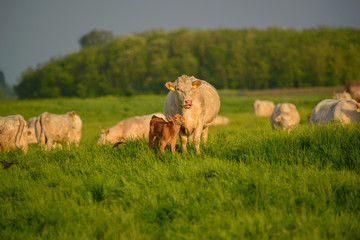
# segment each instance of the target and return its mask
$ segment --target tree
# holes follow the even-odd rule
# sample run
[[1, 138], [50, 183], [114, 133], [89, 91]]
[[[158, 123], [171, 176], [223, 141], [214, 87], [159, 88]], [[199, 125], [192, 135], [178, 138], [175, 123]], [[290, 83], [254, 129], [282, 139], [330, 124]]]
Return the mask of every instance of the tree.
[[84, 35], [79, 39], [79, 43], [81, 46], [81, 48], [83, 48], [91, 46], [96, 46], [105, 44], [110, 41], [114, 38], [113, 33], [109, 31], [99, 30], [93, 30], [88, 33]]

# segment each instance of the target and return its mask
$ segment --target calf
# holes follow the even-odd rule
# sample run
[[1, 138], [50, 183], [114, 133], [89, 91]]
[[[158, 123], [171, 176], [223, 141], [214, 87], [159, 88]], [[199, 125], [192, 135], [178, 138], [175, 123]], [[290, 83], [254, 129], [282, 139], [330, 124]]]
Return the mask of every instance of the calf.
[[180, 127], [185, 123], [185, 119], [180, 114], [176, 114], [172, 117], [168, 116], [170, 122], [166, 122], [164, 119], [153, 116], [150, 122], [149, 141], [149, 146], [150, 150], [152, 149], [154, 137], [155, 137], [155, 152], [157, 153], [158, 148], [160, 142], [160, 154], [164, 153], [166, 145], [170, 143], [172, 154], [175, 154], [175, 147], [177, 139], [179, 135]]

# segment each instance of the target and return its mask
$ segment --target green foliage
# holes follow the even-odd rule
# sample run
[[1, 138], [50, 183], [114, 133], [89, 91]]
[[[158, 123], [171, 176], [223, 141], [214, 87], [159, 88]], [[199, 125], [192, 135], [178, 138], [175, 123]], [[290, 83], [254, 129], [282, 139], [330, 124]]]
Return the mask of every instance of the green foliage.
[[112, 40], [113, 39], [113, 35], [112, 32], [108, 31], [105, 31], [93, 30], [83, 36], [79, 39], [79, 43], [83, 49], [84, 48], [86, 47], [93, 46], [102, 45]]
[[301, 30], [272, 28], [266, 30], [246, 29], [191, 30], [187, 28], [182, 28], [169, 31], [159, 30], [151, 30], [131, 35], [113, 37], [110, 33], [103, 31], [93, 31], [82, 37], [89, 43], [77, 53], [73, 53], [59, 59], [52, 59], [48, 62], [40, 65], [35, 69], [29, 69], [23, 73], [20, 83], [15, 89], [20, 98], [51, 98], [61, 96], [67, 96], [90, 97], [108, 95], [128, 95], [150, 93], [165, 93], [164, 82], [172, 81], [182, 74], [193, 75], [209, 82], [219, 89], [255, 89], [321, 86], [341, 86], [347, 81], [360, 80], [360, 31], [356, 29], [320, 27], [316, 29]]
[[181, 153], [179, 141], [176, 155], [172, 156], [169, 147], [162, 157], [147, 149], [147, 139], [127, 142], [118, 149], [112, 149], [110, 145], [97, 145], [98, 126], [108, 127], [127, 117], [161, 111], [165, 96], [102, 97], [94, 99], [71, 99], [12, 101], [0, 102], [0, 115], [21, 114], [27, 119], [44, 111], [59, 113], [75, 110], [83, 119], [83, 137], [79, 147], [72, 146], [50, 151], [40, 150], [36, 144], [30, 144], [28, 154], [17, 151], [0, 154], [1, 161], [16, 162], [8, 169], [0, 169], [0, 239], [202, 239], [360, 239], [360, 209], [359, 205], [360, 187], [360, 149], [360, 126], [326, 126], [318, 128], [309, 128], [305, 117], [321, 99], [330, 97], [332, 93], [306, 94], [287, 96], [261, 96], [276, 103], [285, 101], [295, 103], [300, 113], [301, 125], [289, 134], [283, 131], [272, 130], [269, 117], [256, 117], [253, 112], [254, 97], [236, 97], [229, 92], [221, 92], [221, 113], [230, 119], [229, 125], [210, 127], [208, 143], [201, 146], [201, 156], [196, 156], [194, 146], [190, 145], [187, 154]]

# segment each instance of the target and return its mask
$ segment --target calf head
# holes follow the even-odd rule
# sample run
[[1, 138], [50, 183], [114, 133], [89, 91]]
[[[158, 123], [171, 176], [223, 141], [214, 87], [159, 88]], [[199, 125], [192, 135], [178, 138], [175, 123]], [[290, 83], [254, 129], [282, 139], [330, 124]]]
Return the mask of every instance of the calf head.
[[189, 77], [186, 75], [182, 75], [181, 77], [177, 78], [177, 80], [173, 83], [168, 81], [165, 85], [169, 90], [174, 91], [176, 92], [181, 109], [182, 108], [188, 109], [192, 107], [192, 95], [194, 90], [201, 85], [202, 82], [199, 80], [192, 81], [193, 77]]
[[173, 117], [169, 116], [167, 116], [168, 120], [171, 122], [173, 122], [173, 124], [177, 125], [181, 125], [180, 126], [184, 124], [185, 122], [185, 118], [183, 117], [179, 114], [175, 114]]

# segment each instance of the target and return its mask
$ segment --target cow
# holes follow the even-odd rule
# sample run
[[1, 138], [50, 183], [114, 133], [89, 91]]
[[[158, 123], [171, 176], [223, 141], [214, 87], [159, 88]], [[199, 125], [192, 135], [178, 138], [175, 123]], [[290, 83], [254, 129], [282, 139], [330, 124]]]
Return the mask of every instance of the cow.
[[219, 125], [227, 125], [229, 122], [229, 120], [226, 116], [222, 116], [218, 115], [215, 120], [214, 124], [213, 124], [214, 126]]
[[355, 91], [353, 94], [353, 99], [358, 102], [360, 102], [360, 91]]
[[350, 93], [349, 93], [345, 91], [341, 93], [335, 93], [334, 91], [333, 95], [333, 99], [336, 100], [348, 100], [352, 99]]
[[259, 100], [255, 100], [254, 105], [254, 111], [256, 116], [271, 116], [275, 107], [275, 104], [273, 102], [264, 100], [264, 101]]
[[272, 127], [275, 129], [276, 127], [280, 127], [284, 130], [288, 130], [288, 132], [292, 129], [297, 125], [299, 124], [300, 120], [300, 116], [294, 104], [288, 103], [280, 103], [275, 106], [275, 108], [270, 119]]
[[73, 144], [79, 145], [81, 137], [82, 122], [80, 117], [73, 111], [65, 114], [56, 114], [45, 112], [38, 117], [35, 122], [35, 133], [38, 140], [38, 144], [41, 148], [48, 149], [54, 148], [58, 146], [60, 147], [64, 144], [68, 145]]
[[184, 124], [185, 120], [180, 114], [176, 114], [172, 117], [168, 115], [169, 122], [167, 122], [161, 118], [157, 118], [154, 114], [150, 122], [149, 139], [149, 146], [150, 151], [152, 149], [154, 137], [155, 137], [155, 152], [157, 153], [159, 145], [160, 143], [160, 153], [163, 154], [165, 150], [165, 146], [170, 143], [173, 156], [175, 153], [175, 147], [177, 139], [179, 135], [180, 127]]
[[148, 138], [149, 130], [149, 124], [151, 119], [153, 115], [165, 119], [165, 116], [161, 113], [154, 113], [152, 114], [132, 117], [123, 120], [114, 126], [109, 128], [103, 129], [102, 130], [100, 126], [100, 134], [98, 144], [104, 144], [108, 142], [111, 143], [123, 142], [129, 140], [135, 139]]
[[192, 76], [183, 75], [177, 78], [174, 82], [168, 82], [164, 85], [170, 90], [164, 102], [164, 114], [167, 116], [173, 116], [176, 114], [180, 114], [185, 118], [185, 122], [180, 130], [180, 135], [183, 153], [187, 151], [186, 147], [188, 139], [194, 142], [196, 150], [196, 154], [200, 154], [200, 138], [205, 144], [208, 137], [208, 127], [214, 124], [220, 108], [220, 98], [215, 88], [210, 84], [203, 80], [199, 80]]
[[33, 117], [31, 118], [27, 121], [28, 133], [27, 140], [28, 138], [28, 144], [32, 143], [36, 143], [38, 142], [35, 132], [35, 125], [37, 117]]
[[324, 124], [338, 121], [344, 124], [348, 124], [352, 122], [360, 123], [360, 104], [354, 100], [340, 100], [326, 99], [319, 102], [314, 108], [311, 113], [310, 120], [310, 125], [315, 124]]
[[27, 133], [28, 129], [27, 128], [27, 124], [22, 115], [11, 115], [9, 116], [0, 117], [0, 152], [6, 152], [17, 148], [23, 150], [26, 154], [28, 150]]

